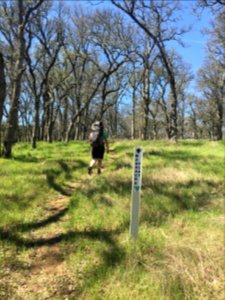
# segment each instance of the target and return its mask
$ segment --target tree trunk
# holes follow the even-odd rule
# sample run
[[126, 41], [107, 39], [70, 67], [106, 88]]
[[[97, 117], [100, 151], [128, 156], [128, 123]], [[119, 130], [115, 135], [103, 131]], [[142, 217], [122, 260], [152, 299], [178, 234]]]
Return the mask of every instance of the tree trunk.
[[153, 119], [153, 139], [156, 140], [157, 140], [158, 136], [157, 127], [157, 121], [155, 116]]
[[4, 104], [6, 96], [6, 88], [5, 71], [5, 65], [3, 56], [1, 52], [0, 53], [0, 125], [2, 120], [3, 114], [3, 112]]
[[79, 140], [80, 136], [80, 124], [81, 116], [78, 116], [77, 121], [75, 125], [75, 127], [74, 140]]
[[198, 138], [197, 133], [197, 131], [196, 118], [194, 114], [191, 118], [192, 122], [193, 136], [191, 136], [195, 139], [197, 139]]
[[52, 143], [53, 139], [53, 136], [54, 122], [55, 124], [54, 119], [54, 105], [52, 101], [50, 104], [50, 96], [49, 98], [49, 102], [47, 110], [47, 117], [46, 132], [46, 136], [47, 142]]
[[105, 109], [104, 111], [106, 99], [106, 96], [103, 92], [102, 96], [102, 100], [100, 112], [99, 116], [100, 120], [102, 120], [104, 115]]
[[177, 96], [175, 90], [175, 82], [173, 78], [171, 79], [170, 80], [170, 85], [172, 97], [171, 98], [171, 102], [170, 119], [169, 135], [169, 139], [172, 140], [177, 140]]
[[18, 3], [19, 16], [18, 37], [18, 56], [15, 65], [15, 77], [13, 81], [13, 90], [12, 94], [11, 105], [7, 122], [6, 129], [6, 133], [4, 141], [4, 146], [3, 153], [4, 157], [9, 158], [11, 157], [12, 145], [16, 142], [17, 138], [18, 124], [18, 113], [19, 101], [21, 86], [21, 82], [23, 71], [23, 65], [25, 49], [24, 28], [23, 23], [24, 11], [23, 0], [19, 0]]
[[118, 100], [115, 104], [114, 109], [114, 135], [117, 136], [118, 132]]
[[64, 99], [64, 109], [62, 117], [62, 126], [61, 139], [62, 141], [65, 140], [67, 130], [68, 126], [68, 110], [69, 106], [68, 99], [66, 96]]
[[47, 141], [47, 133], [48, 123], [50, 120], [50, 106], [49, 108], [50, 102], [50, 98], [49, 94], [48, 89], [46, 89], [43, 95], [43, 110], [42, 127], [42, 134], [41, 139], [45, 141]]
[[150, 83], [149, 81], [150, 71], [148, 67], [148, 66], [145, 67], [144, 76], [144, 93], [143, 97], [144, 103], [144, 114], [145, 112], [144, 119], [144, 123], [143, 136], [144, 140], [147, 140], [148, 138], [148, 134], [149, 118], [149, 114], [150, 96]]
[[49, 121], [48, 123], [47, 130], [47, 142], [52, 143], [53, 139], [53, 135], [54, 123], [53, 121]]
[[181, 117], [181, 134], [180, 134], [182, 139], [184, 139], [184, 129], [185, 115], [185, 102], [184, 98], [182, 98], [182, 102]]
[[39, 110], [40, 102], [39, 97], [36, 96], [35, 99], [35, 108], [34, 119], [34, 123], [32, 135], [32, 148], [35, 149], [36, 147], [36, 141], [39, 140], [40, 136], [39, 119]]
[[74, 122], [71, 122], [66, 132], [65, 141], [67, 144], [69, 142], [72, 131], [74, 126]]
[[5, 71], [5, 65], [3, 56], [1, 52], [0, 53], [0, 155], [1, 157], [2, 147], [1, 149], [2, 143], [2, 126], [1, 128], [2, 122], [3, 112], [4, 104], [6, 96], [6, 88]]
[[221, 98], [217, 100], [217, 113], [216, 126], [215, 139], [218, 140], [222, 140], [223, 138], [223, 107], [223, 103], [224, 95], [223, 97], [224, 91], [224, 87], [222, 87], [221, 90]]
[[88, 128], [89, 112], [89, 107], [87, 107], [84, 112], [84, 119], [83, 124], [84, 122], [83, 135], [83, 139], [84, 141], [87, 137], [89, 132], [88, 133]]
[[132, 96], [132, 119], [131, 134], [131, 138], [134, 139], [136, 138], [136, 91], [135, 87], [133, 87]]

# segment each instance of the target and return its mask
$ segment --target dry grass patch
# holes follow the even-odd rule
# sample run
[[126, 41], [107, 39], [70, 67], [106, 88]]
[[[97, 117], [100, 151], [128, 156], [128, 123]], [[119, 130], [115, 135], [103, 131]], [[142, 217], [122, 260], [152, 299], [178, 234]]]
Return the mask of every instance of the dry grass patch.
[[[184, 295], [187, 295], [187, 288], [189, 287], [195, 297], [189, 299], [204, 300], [209, 300], [213, 299], [222, 300], [224, 299], [224, 260], [223, 256], [224, 250], [224, 240], [223, 229], [221, 225], [217, 225], [216, 231], [213, 225], [215, 218], [211, 217], [199, 216], [199, 221], [186, 221], [185, 218], [180, 220], [174, 220], [169, 229], [164, 236], [166, 240], [166, 246], [163, 251], [164, 259], [164, 267], [165, 273], [171, 278], [166, 280], [172, 292], [174, 285], [180, 287]], [[205, 229], [206, 222], [208, 223], [209, 229]], [[217, 219], [221, 219], [220, 215]]]
[[161, 169], [155, 171], [149, 176], [152, 182], [163, 183], [170, 183], [179, 184], [179, 183], [183, 184], [187, 183], [191, 180], [199, 180], [203, 179], [203, 175], [202, 175], [195, 171], [191, 169], [189, 170], [179, 170], [175, 168], [169, 167]]

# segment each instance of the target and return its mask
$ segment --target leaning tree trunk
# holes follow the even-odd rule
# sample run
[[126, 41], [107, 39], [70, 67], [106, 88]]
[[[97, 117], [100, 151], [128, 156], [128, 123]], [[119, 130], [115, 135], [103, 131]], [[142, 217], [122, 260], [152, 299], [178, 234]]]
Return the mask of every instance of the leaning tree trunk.
[[172, 140], [176, 141], [177, 139], [177, 97], [176, 90], [175, 81], [173, 77], [170, 77], [170, 82], [171, 96], [172, 94], [171, 101], [170, 119], [169, 137], [170, 140]]

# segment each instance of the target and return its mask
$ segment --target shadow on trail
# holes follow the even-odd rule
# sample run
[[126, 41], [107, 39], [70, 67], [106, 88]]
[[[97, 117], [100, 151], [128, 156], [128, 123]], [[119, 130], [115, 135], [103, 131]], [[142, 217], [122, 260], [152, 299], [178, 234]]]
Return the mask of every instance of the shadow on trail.
[[60, 234], [53, 237], [48, 238], [30, 239], [24, 238], [13, 232], [13, 230], [8, 230], [0, 229], [0, 239], [8, 241], [8, 242], [13, 244], [20, 248], [20, 247], [25, 248], [31, 248], [45, 246], [52, 246], [61, 242], [68, 242], [76, 240], [76, 239], [85, 238], [93, 240], [99, 240], [107, 243], [112, 245], [112, 246], [116, 247], [116, 244], [112, 237], [112, 235], [120, 233], [120, 230], [109, 231], [99, 230], [95, 230], [73, 231], [68, 231], [68, 232], [64, 234]]
[[[69, 209], [67, 206], [66, 208], [64, 208], [52, 215], [48, 217], [43, 220], [36, 222], [23, 223], [14, 225], [10, 227], [10, 232], [14, 231], [14, 230], [22, 232], [39, 229], [43, 227], [47, 226], [58, 221], [64, 216], [65, 216]], [[0, 235], [1, 237], [1, 233]]]
[[61, 185], [56, 182], [56, 179], [58, 175], [56, 171], [55, 173], [54, 170], [48, 170], [45, 172], [48, 185], [55, 190], [61, 194], [65, 196], [71, 196], [71, 194], [72, 194], [70, 190], [67, 190], [61, 186]]
[[61, 194], [65, 196], [71, 196], [73, 191], [73, 189], [69, 188], [66, 186], [58, 183], [57, 181], [59, 177], [59, 176], [63, 176], [66, 180], [68, 180], [72, 179], [72, 171], [74, 170], [83, 168], [83, 167], [87, 165], [81, 160], [67, 161], [61, 160], [57, 160], [55, 161], [51, 161], [47, 162], [47, 165], [43, 171], [43, 172], [46, 176], [46, 179], [49, 186]]
[[[100, 260], [99, 264], [94, 264], [90, 265], [90, 268], [83, 273], [84, 279], [79, 289], [75, 290], [73, 294], [77, 296], [81, 295], [83, 291], [97, 283], [96, 281], [106, 280], [107, 276], [109, 276], [112, 269], [124, 261], [126, 253], [124, 249], [120, 246], [115, 237], [119, 235], [127, 226], [126, 222], [123, 222], [120, 227], [114, 230], [105, 230], [91, 229], [80, 231], [69, 231], [66, 233], [53, 236], [55, 237], [45, 238], [40, 238], [35, 240], [24, 238], [16, 234], [15, 234], [13, 230], [8, 230], [8, 231], [0, 229], [0, 239], [12, 244], [24, 251], [24, 248], [30, 249], [44, 246], [48, 246], [50, 247], [62, 242], [64, 242], [63, 247], [66, 252], [68, 248], [73, 250], [68, 250], [74, 252], [74, 249], [69, 246], [70, 245], [78, 244], [80, 239], [86, 239], [92, 242], [99, 242], [103, 243], [101, 251], [97, 251], [96, 255], [98, 255]], [[38, 222], [35, 226], [34, 224], [29, 228], [35, 228], [41, 225]], [[49, 257], [51, 254], [51, 250], [49, 250]], [[48, 223], [49, 221], [44, 223]]]

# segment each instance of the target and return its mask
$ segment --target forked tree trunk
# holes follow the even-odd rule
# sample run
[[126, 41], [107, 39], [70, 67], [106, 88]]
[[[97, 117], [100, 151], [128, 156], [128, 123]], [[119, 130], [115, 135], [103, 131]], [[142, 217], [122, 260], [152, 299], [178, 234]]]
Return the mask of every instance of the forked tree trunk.
[[3, 156], [10, 159], [12, 150], [13, 143], [17, 142], [18, 126], [18, 117], [19, 101], [21, 86], [21, 81], [24, 70], [23, 64], [25, 56], [25, 40], [24, 36], [25, 26], [29, 20], [29, 18], [33, 11], [37, 9], [45, 0], [40, 0], [32, 7], [28, 9], [26, 15], [25, 13], [24, 0], [17, 0], [18, 10], [18, 34], [16, 40], [16, 45], [17, 53], [15, 65], [15, 75], [13, 79], [12, 88], [11, 104], [8, 118], [6, 128], [6, 132], [4, 140]]
[[23, 65], [25, 49], [24, 28], [23, 24], [24, 12], [23, 0], [19, 0], [18, 3], [19, 22], [18, 33], [18, 56], [15, 65], [15, 73], [14, 71], [15, 76], [13, 82], [13, 88], [11, 101], [11, 105], [7, 122], [6, 129], [6, 134], [4, 139], [4, 143], [3, 156], [7, 158], [11, 158], [12, 145], [17, 141], [18, 121], [18, 112], [20, 92], [21, 86], [21, 82], [23, 71]]

